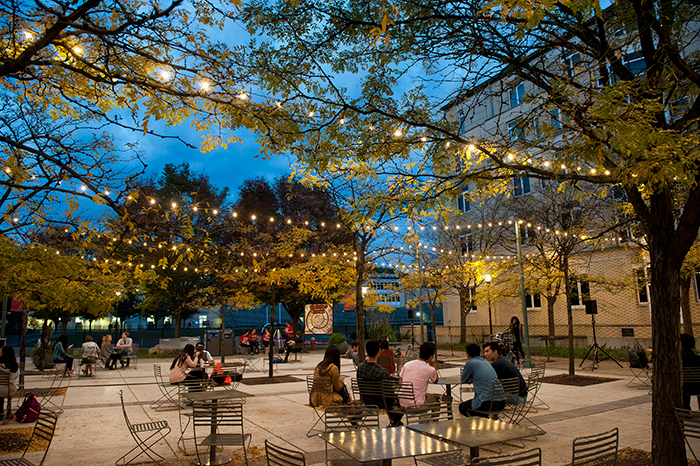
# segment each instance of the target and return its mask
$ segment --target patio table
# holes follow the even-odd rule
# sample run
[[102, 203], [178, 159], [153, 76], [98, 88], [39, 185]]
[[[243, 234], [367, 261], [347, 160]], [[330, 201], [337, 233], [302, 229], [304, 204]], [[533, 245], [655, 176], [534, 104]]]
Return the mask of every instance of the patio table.
[[392, 459], [419, 456], [459, 450], [457, 446], [423, 434], [415, 430], [409, 429], [403, 426], [394, 427], [375, 429], [365, 429], [352, 431], [321, 433], [319, 437], [360, 462], [381, 461], [383, 465], [390, 465]]
[[537, 435], [537, 431], [517, 425], [480, 417], [465, 418], [411, 425], [406, 428], [440, 439], [469, 447], [471, 460], [479, 456], [479, 447]]

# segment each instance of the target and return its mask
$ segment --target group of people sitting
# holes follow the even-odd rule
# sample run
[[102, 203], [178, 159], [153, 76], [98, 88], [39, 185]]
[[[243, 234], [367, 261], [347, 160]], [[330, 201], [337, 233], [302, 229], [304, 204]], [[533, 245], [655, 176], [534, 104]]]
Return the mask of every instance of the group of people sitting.
[[[87, 376], [94, 377], [94, 372], [93, 368], [99, 358], [102, 361], [105, 367], [112, 370], [116, 369], [117, 362], [121, 363], [121, 367], [128, 367], [133, 353], [133, 341], [129, 336], [129, 332], [123, 332], [120, 339], [117, 342], [116, 349], [112, 344], [112, 336], [109, 334], [103, 336], [101, 340], [101, 346], [98, 346], [91, 335], [87, 335], [84, 342], [81, 347], [81, 363], [85, 366], [82, 373]], [[66, 335], [61, 335], [53, 346], [53, 357], [54, 363], [65, 363], [64, 376], [71, 376], [73, 372], [73, 366], [74, 358], [66, 352], [74, 345], [68, 345], [68, 339]]]
[[170, 366], [169, 381], [171, 384], [176, 385], [188, 380], [206, 380], [208, 376], [206, 371], [206, 367], [215, 365], [214, 359], [208, 351], [204, 349], [204, 344], [200, 342], [195, 345], [187, 344], [179, 354], [175, 357]]
[[266, 348], [270, 345], [271, 336], [269, 328], [265, 328], [261, 338], [259, 336], [257, 333], [256, 328], [253, 328], [250, 332], [244, 331], [240, 338], [240, 347], [248, 349], [249, 354], [256, 354], [260, 352], [261, 348], [261, 341], [262, 339], [262, 347]]
[[[498, 342], [484, 343], [484, 357], [481, 357], [481, 348], [476, 344], [466, 345], [467, 359], [462, 372], [461, 383], [474, 385], [474, 398], [459, 404], [459, 411], [464, 416], [475, 416], [488, 417], [490, 412], [502, 410], [506, 402], [523, 403], [527, 396], [528, 386], [519, 371], [510, 360], [501, 355], [502, 350]], [[398, 374], [399, 381], [413, 383], [414, 400], [399, 399], [374, 395], [370, 396], [363, 395], [363, 403], [380, 406], [411, 407], [421, 406], [427, 403], [436, 403], [440, 401], [439, 395], [428, 392], [429, 384], [438, 382], [438, 373], [435, 365], [436, 345], [429, 341], [420, 346], [418, 359], [405, 363]], [[322, 361], [315, 367], [314, 376], [329, 376], [333, 390], [333, 394], [311, 392], [309, 403], [315, 407], [345, 404], [350, 398], [344, 379], [340, 374], [340, 355], [336, 346], [329, 346]], [[378, 381], [396, 377], [378, 363], [378, 359], [383, 343], [375, 340], [369, 340], [365, 347], [367, 358], [357, 366], [356, 376], [358, 381]], [[519, 392], [508, 400], [493, 400], [493, 380], [519, 378]], [[401, 425], [403, 414], [400, 409], [395, 410], [389, 409], [387, 412], [391, 426]]]

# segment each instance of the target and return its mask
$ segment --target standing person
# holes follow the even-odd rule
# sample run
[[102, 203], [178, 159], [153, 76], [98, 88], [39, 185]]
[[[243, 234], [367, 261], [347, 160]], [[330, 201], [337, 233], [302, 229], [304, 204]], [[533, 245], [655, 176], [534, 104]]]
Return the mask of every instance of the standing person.
[[96, 362], [100, 349], [97, 344], [93, 341], [93, 337], [90, 335], [85, 336], [85, 342], [83, 343], [81, 348], [82, 358], [81, 362], [85, 365], [85, 369], [83, 369], [83, 374], [90, 377], [94, 377], [93, 367]]
[[528, 394], [528, 388], [526, 383], [520, 372], [509, 359], [500, 354], [501, 346], [496, 342], [492, 342], [483, 344], [484, 359], [489, 362], [496, 373], [498, 378], [502, 380], [504, 379], [519, 378], [519, 389], [518, 396], [513, 396], [508, 401], [514, 404], [520, 404], [525, 402]]
[[365, 404], [376, 405], [381, 408], [388, 407], [387, 412], [390, 422], [390, 426], [395, 426], [402, 425], [401, 420], [404, 413], [391, 411], [392, 407], [398, 405], [398, 399], [384, 398], [378, 395], [371, 396], [362, 393], [362, 385], [361, 381], [380, 381], [391, 377], [385, 369], [377, 363], [377, 357], [379, 350], [379, 341], [371, 340], [366, 342], [366, 349], [367, 359], [358, 365], [356, 375], [359, 383], [360, 393]]
[[130, 358], [128, 357], [132, 355], [132, 347], [133, 341], [129, 336], [129, 332], [123, 332], [120, 339], [118, 341], [116, 347], [120, 352], [121, 361], [121, 367], [125, 366], [123, 359], [126, 355], [126, 367], [129, 367], [130, 363]]
[[269, 328], [270, 327], [266, 327], [263, 332], [262, 337], [262, 342], [265, 349], [269, 348], [271, 338], [271, 334]]
[[195, 376], [190, 376], [187, 372], [188, 368], [193, 368], [197, 366], [194, 361], [195, 355], [195, 347], [191, 344], [187, 344], [180, 353], [179, 355], [174, 358], [170, 368], [169, 380], [171, 384], [176, 385], [188, 378], [194, 380]]
[[389, 375], [393, 375], [396, 369], [395, 356], [394, 351], [389, 348], [389, 342], [387, 337], [383, 337], [380, 341], [379, 346], [380, 350], [377, 356], [378, 363], [388, 371]]
[[70, 376], [73, 372], [72, 366], [74, 358], [68, 355], [66, 351], [74, 345], [68, 345], [68, 340], [66, 335], [61, 335], [58, 339], [54, 345], [53, 352], [53, 357], [54, 363], [65, 363], [64, 376]]
[[[695, 346], [695, 338], [689, 334], [684, 333], [680, 335], [682, 368], [700, 367], [700, 356], [696, 354], [693, 350]], [[691, 382], [689, 383], [684, 383], [682, 388], [683, 392], [683, 409], [691, 410], [690, 409], [691, 396], [700, 395], [700, 384]]]
[[438, 378], [435, 366], [434, 358], [436, 351], [436, 345], [431, 341], [426, 341], [419, 347], [419, 359], [408, 362], [403, 366], [399, 375], [402, 382], [411, 382], [414, 390], [414, 396], [415, 406], [410, 400], [402, 399], [399, 400], [402, 407], [420, 406], [426, 403], [434, 403], [439, 402], [439, 397], [434, 394], [428, 394], [428, 384], [437, 382]]
[[292, 337], [294, 333], [293, 328], [290, 322], [288, 321], [287, 320], [286, 325], [284, 330], [285, 336], [285, 338], [287, 341], [292, 338]]
[[[2, 372], [9, 373], [9, 385], [0, 386], [0, 420], [4, 419], [5, 416], [12, 417], [11, 409], [12, 395], [17, 389], [17, 382], [19, 374], [19, 368], [13, 347], [5, 345], [0, 350], [0, 371]], [[6, 397], [8, 399], [7, 406], [7, 413], [4, 412], [4, 401]]]
[[121, 357], [116, 353], [112, 344], [112, 336], [108, 334], [102, 337], [102, 343], [100, 351], [100, 358], [104, 363], [106, 368], [111, 370], [115, 370], [117, 361]]
[[315, 367], [314, 374], [315, 377], [330, 377], [333, 393], [310, 392], [309, 404], [314, 407], [323, 407], [343, 404], [348, 402], [350, 398], [347, 388], [344, 382], [344, 376], [340, 376], [340, 352], [335, 345], [331, 345], [325, 350], [324, 359]]
[[259, 337], [257, 333], [256, 328], [253, 328], [249, 335], [249, 341], [251, 349], [251, 352], [255, 352], [257, 354], [259, 351]]
[[522, 349], [521, 330], [520, 322], [518, 316], [513, 316], [510, 323], [509, 328], [511, 333], [513, 337], [513, 353], [515, 356], [518, 363], [520, 362], [520, 358], [524, 356]]
[[[485, 417], [489, 416], [488, 412], [494, 410], [494, 411], [501, 410], [505, 407], [505, 401], [492, 401], [493, 387], [493, 382], [499, 379], [492, 366], [484, 359], [480, 356], [481, 352], [479, 345], [472, 343], [466, 346], [467, 360], [462, 371], [461, 384], [473, 384], [474, 388], [474, 397], [470, 400], [462, 402], [459, 406], [459, 410], [462, 415], [466, 417], [474, 416]], [[486, 412], [480, 412], [475, 410], [481, 410]]]
[[250, 354], [250, 347], [249, 336], [248, 331], [244, 331], [240, 338], [240, 346], [246, 349]]

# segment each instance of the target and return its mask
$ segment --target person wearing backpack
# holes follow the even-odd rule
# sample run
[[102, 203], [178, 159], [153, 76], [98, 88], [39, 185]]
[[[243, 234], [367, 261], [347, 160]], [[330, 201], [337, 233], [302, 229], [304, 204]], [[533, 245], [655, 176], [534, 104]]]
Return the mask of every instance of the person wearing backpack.
[[5, 419], [4, 406], [4, 401], [6, 397], [8, 399], [7, 406], [7, 416], [11, 416], [11, 407], [12, 395], [17, 389], [17, 381], [19, 374], [19, 366], [15, 356], [14, 349], [10, 346], [3, 346], [0, 350], [0, 371], [5, 372], [10, 374], [8, 385], [0, 386], [0, 419]]

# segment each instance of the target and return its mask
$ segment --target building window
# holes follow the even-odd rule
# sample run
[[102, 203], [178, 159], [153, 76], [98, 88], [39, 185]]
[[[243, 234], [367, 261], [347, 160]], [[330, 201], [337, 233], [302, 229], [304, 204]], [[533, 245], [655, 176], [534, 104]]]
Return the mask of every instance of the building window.
[[520, 83], [515, 87], [511, 89], [510, 94], [510, 107], [513, 108], [523, 103], [525, 96], [524, 83]]
[[569, 289], [572, 308], [574, 306], [583, 306], [583, 302], [591, 299], [590, 296], [590, 285], [587, 279], [587, 276], [584, 275], [582, 276], [570, 278], [570, 285]]
[[470, 203], [469, 188], [467, 187], [462, 189], [462, 193], [458, 196], [458, 208], [461, 212], [466, 213], [470, 212]]
[[696, 269], [695, 272], [694, 276], [695, 280], [695, 284], [696, 294], [698, 301], [700, 301], [700, 270]]
[[637, 287], [638, 300], [639, 304], [650, 304], [650, 291], [649, 286], [650, 268], [648, 267], [646, 268], [642, 268], [635, 270], [635, 274]]
[[529, 177], [524, 176], [522, 177], [518, 177], [513, 179], [513, 194], [517, 197], [531, 193], [530, 192], [530, 184]]
[[526, 294], [525, 298], [526, 306], [529, 309], [538, 309], [542, 307], [541, 304], [541, 297], [539, 293], [536, 293], [532, 294]]
[[524, 129], [523, 120], [519, 118], [508, 123], [508, 132], [510, 141], [517, 141], [523, 138], [524, 133]]
[[632, 52], [634, 53], [625, 54], [624, 62], [627, 66], [630, 71], [634, 76], [638, 76], [644, 74], [647, 68], [645, 60], [641, 52]]
[[564, 59], [564, 64], [566, 68], [569, 77], [573, 77], [579, 74], [583, 69], [583, 62], [579, 53], [575, 53]]
[[460, 249], [462, 255], [472, 254], [474, 251], [473, 235], [471, 230], [467, 230], [467, 233], [460, 235]]
[[521, 239], [521, 244], [530, 244], [534, 243], [537, 237], [536, 227], [531, 224], [526, 224], [524, 223], [519, 226]]

